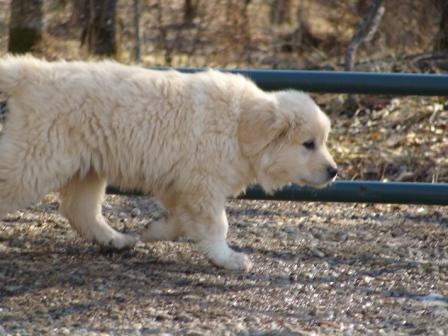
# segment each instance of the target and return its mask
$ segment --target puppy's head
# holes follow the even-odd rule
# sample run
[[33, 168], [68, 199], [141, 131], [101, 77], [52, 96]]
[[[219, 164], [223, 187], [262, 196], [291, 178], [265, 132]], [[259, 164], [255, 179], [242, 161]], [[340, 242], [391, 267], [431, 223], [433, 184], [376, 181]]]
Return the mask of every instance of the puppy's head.
[[243, 108], [238, 131], [238, 135], [242, 153], [250, 160], [258, 181], [267, 192], [271, 192], [275, 189], [290, 183], [315, 187], [322, 187], [335, 179], [337, 172], [336, 164], [327, 149], [326, 144], [331, 122], [310, 97], [304, 93], [292, 90], [276, 92], [251, 98]]

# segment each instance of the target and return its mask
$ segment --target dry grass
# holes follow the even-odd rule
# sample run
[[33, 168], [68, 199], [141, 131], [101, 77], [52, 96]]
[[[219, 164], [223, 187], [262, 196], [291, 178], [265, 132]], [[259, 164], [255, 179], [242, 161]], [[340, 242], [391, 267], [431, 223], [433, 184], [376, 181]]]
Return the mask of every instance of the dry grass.
[[341, 168], [340, 179], [360, 179], [394, 181], [448, 182], [448, 125], [448, 112], [444, 99], [438, 98], [422, 98], [415, 97], [405, 98], [367, 97], [364, 102], [365, 106], [360, 107], [354, 117], [339, 114], [342, 108], [335, 106], [335, 98], [323, 105], [332, 113], [333, 133], [330, 139], [330, 144], [336, 160]]

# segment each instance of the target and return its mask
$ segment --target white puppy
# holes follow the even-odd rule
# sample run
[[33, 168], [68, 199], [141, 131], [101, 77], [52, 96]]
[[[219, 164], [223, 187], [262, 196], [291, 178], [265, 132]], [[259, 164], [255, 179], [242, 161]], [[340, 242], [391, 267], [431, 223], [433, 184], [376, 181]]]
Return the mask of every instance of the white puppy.
[[183, 235], [193, 239], [214, 264], [229, 269], [248, 269], [251, 263], [244, 254], [233, 251], [226, 242], [228, 224], [224, 208], [225, 198], [242, 192], [250, 183], [259, 182], [267, 193], [291, 182], [314, 186], [323, 186], [335, 178], [336, 167], [325, 145], [330, 127], [330, 121], [307, 94], [295, 91], [264, 92], [243, 76], [212, 71], [190, 74], [168, 71], [155, 71], [109, 62], [92, 63], [76, 62], [47, 62], [28, 57], [9, 57], [0, 60], [0, 90], [7, 98], [8, 113], [0, 139], [0, 217], [13, 210], [30, 205], [48, 192], [60, 190], [61, 208], [73, 228], [86, 238], [99, 244], [122, 248], [134, 245], [135, 239], [112, 229], [101, 214], [101, 205], [107, 183], [126, 189], [138, 189], [156, 196], [167, 210], [167, 217], [152, 223], [142, 237], [144, 241], [173, 240]]

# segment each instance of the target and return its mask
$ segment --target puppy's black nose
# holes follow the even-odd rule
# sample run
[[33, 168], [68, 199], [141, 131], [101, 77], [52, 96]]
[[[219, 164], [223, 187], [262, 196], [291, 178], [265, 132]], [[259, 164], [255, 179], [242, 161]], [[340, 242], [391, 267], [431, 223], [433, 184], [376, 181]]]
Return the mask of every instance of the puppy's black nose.
[[337, 175], [337, 171], [338, 172], [336, 167], [331, 166], [327, 166], [327, 173], [329, 177], [329, 178], [333, 178]]

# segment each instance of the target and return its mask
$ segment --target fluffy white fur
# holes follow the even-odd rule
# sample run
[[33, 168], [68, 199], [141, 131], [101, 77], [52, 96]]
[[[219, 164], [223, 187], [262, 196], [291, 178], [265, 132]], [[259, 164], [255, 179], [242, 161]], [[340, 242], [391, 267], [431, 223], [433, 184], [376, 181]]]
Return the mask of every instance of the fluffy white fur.
[[76, 62], [48, 62], [29, 57], [8, 57], [0, 60], [0, 91], [7, 95], [9, 112], [0, 139], [0, 217], [13, 210], [30, 205], [48, 192], [60, 190], [61, 209], [73, 228], [89, 240], [117, 248], [132, 246], [137, 239], [113, 230], [101, 214], [101, 205], [107, 183], [126, 189], [139, 189], [158, 198], [167, 210], [167, 216], [151, 224], [141, 238], [146, 241], [175, 239], [182, 235], [192, 238], [214, 264], [230, 269], [248, 269], [251, 263], [244, 254], [233, 251], [226, 243], [228, 224], [224, 208], [225, 198], [240, 193], [249, 183], [259, 182], [268, 193], [290, 182], [321, 187], [335, 178], [335, 165], [325, 146], [331, 122], [307, 94], [291, 90], [267, 93], [242, 76], [211, 71], [185, 75], [174, 71], [155, 71], [109, 62], [92, 63]]

